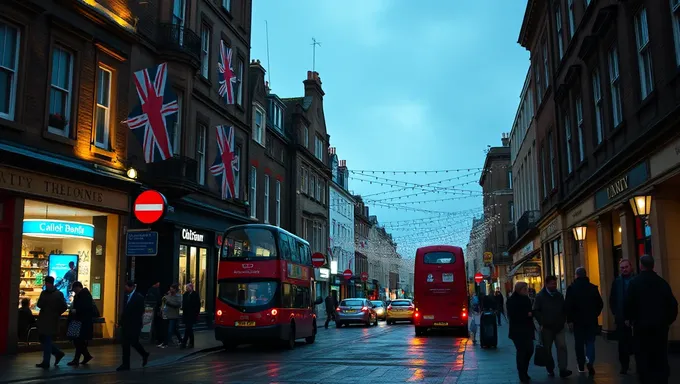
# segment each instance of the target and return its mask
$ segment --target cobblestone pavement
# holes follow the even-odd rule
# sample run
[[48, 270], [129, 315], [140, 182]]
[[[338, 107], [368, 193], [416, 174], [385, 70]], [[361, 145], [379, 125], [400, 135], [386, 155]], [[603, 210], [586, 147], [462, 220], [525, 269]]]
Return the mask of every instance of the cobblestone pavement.
[[[126, 384], [155, 382], [172, 383], [374, 383], [386, 384], [406, 382], [480, 384], [517, 383], [514, 348], [507, 338], [507, 325], [499, 327], [499, 348], [492, 350], [482, 349], [467, 340], [447, 335], [430, 335], [416, 339], [412, 325], [407, 324], [388, 326], [382, 321], [378, 327], [365, 328], [360, 326], [340, 329], [331, 328], [327, 330], [321, 328], [315, 344], [309, 345], [301, 343], [292, 351], [261, 347], [242, 347], [233, 352], [217, 351], [201, 353], [168, 363], [122, 373], [84, 374], [68, 377], [70, 383]], [[598, 339], [597, 376], [594, 381], [576, 373], [569, 380], [549, 379], [544, 369], [532, 366], [530, 373], [536, 383], [635, 383], [634, 376], [619, 376], [616, 360], [616, 344]], [[680, 358], [674, 357], [672, 363], [674, 375], [670, 382], [680, 382]], [[570, 336], [570, 368], [575, 371], [575, 359]], [[46, 378], [26, 382], [47, 382]]]

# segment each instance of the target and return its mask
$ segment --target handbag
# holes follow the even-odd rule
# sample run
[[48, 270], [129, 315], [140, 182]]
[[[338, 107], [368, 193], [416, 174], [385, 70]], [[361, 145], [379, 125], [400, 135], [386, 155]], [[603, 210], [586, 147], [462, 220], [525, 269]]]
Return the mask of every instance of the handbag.
[[539, 332], [538, 342], [535, 347], [534, 356], [534, 365], [541, 367], [547, 367], [551, 359], [550, 352], [543, 344], [543, 341]]
[[82, 321], [74, 320], [69, 323], [67, 332], [66, 336], [70, 338], [78, 338], [80, 335], [82, 325]]

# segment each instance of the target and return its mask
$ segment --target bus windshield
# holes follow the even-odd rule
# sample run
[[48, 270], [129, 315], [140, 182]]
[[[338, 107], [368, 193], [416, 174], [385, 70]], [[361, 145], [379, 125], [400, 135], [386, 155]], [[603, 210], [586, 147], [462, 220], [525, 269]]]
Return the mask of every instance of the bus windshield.
[[262, 228], [238, 228], [227, 233], [224, 242], [221, 256], [222, 260], [237, 259], [241, 260], [245, 259], [256, 260], [277, 258], [277, 249], [274, 234], [271, 230]]
[[220, 281], [219, 286], [218, 295], [219, 299], [231, 305], [239, 307], [255, 307], [267, 305], [276, 297], [278, 283], [274, 281], [244, 282], [227, 281]]

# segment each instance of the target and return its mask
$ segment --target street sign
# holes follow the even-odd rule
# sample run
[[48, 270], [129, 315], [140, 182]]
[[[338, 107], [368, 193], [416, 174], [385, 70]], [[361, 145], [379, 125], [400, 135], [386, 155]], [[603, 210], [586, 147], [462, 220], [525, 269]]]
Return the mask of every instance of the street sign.
[[491, 252], [484, 252], [483, 257], [483, 263], [486, 264], [491, 264], [493, 261], [493, 253]]
[[318, 252], [317, 252], [312, 255], [312, 263], [315, 268], [319, 268], [326, 264], [326, 258], [322, 253]]
[[126, 253], [128, 257], [141, 256], [156, 256], [158, 252], [158, 232], [152, 231], [140, 231], [130, 230], [127, 232], [126, 245]]
[[474, 279], [477, 284], [479, 284], [483, 281], [484, 277], [481, 273], [480, 274], [479, 272], [474, 275]]
[[163, 217], [167, 210], [167, 201], [163, 194], [154, 190], [147, 190], [139, 195], [136, 199], [133, 208], [133, 212], [138, 221], [144, 224], [152, 224], [158, 221]]
[[343, 273], [343, 277], [347, 280], [350, 280], [352, 278], [353, 274], [353, 273], [350, 269], [346, 269]]
[[364, 282], [368, 281], [369, 276], [367, 272], [362, 272], [361, 275], [361, 280]]

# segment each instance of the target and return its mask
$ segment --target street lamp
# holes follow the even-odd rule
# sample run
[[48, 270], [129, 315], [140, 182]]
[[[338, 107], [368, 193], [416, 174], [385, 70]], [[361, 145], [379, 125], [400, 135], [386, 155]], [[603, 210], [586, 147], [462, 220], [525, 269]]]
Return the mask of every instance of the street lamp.
[[584, 244], [587, 234], [587, 226], [578, 226], [573, 228], [573, 234], [579, 245], [579, 255], [580, 265], [585, 265]]
[[137, 170], [134, 168], [132, 167], [128, 169], [126, 173], [129, 178], [134, 180], [135, 179], [137, 178]]
[[648, 218], [651, 212], [652, 199], [652, 195], [640, 195], [634, 197], [630, 199], [630, 203], [634, 214], [642, 219], [642, 232], [644, 240], [644, 247], [645, 253], [648, 253], [646, 237], [646, 228], [648, 225]]

